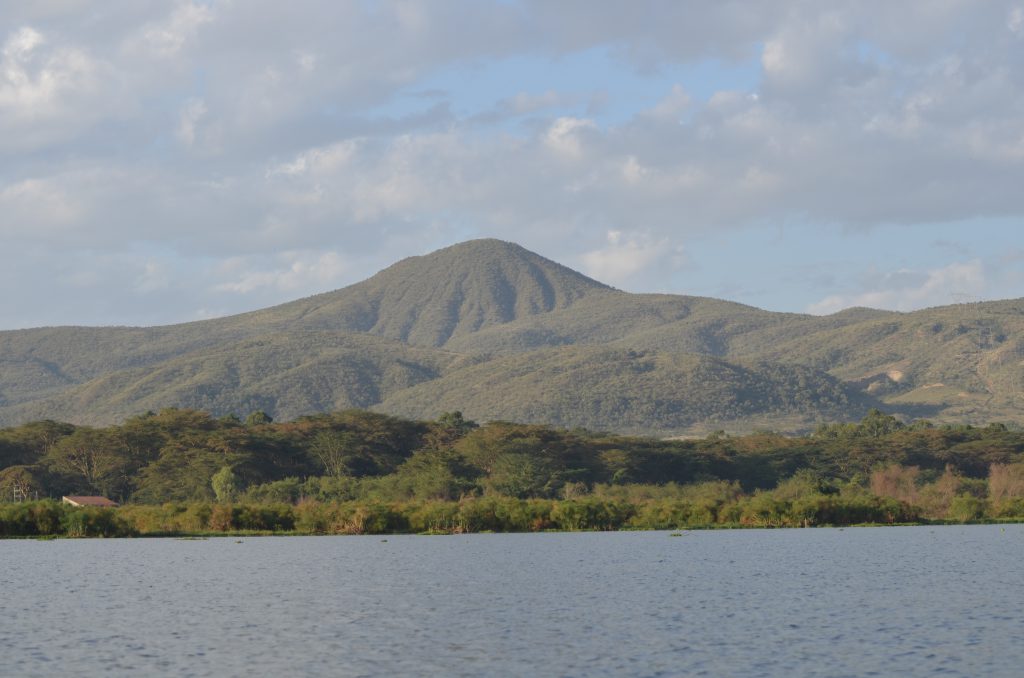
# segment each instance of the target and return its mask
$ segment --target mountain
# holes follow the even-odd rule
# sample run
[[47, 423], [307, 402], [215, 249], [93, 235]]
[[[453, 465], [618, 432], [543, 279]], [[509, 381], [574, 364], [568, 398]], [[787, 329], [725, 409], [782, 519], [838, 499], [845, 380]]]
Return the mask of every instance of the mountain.
[[134, 367], [110, 372], [41, 400], [26, 402], [9, 408], [17, 421], [48, 418], [66, 421], [108, 422], [118, 421], [147, 410], [159, 410], [170, 405], [221, 413], [246, 413], [259, 409], [272, 413], [277, 418], [289, 419], [315, 412], [371, 407], [392, 393], [438, 377], [446, 366], [453, 362], [455, 355], [357, 334], [297, 330], [289, 333], [271, 333], [172, 358], [148, 367]]
[[443, 412], [459, 409], [469, 418], [481, 420], [541, 421], [561, 427], [580, 426], [596, 430], [612, 428], [622, 433], [709, 430], [717, 428], [770, 428], [805, 429], [817, 422], [841, 420], [879, 405], [873, 398], [825, 373], [810, 368], [767, 363], [736, 363], [705, 355], [631, 350], [598, 346], [570, 346], [508, 355], [451, 371], [438, 379], [395, 392], [383, 401], [378, 409], [411, 418], [434, 419]]
[[437, 251], [429, 255], [406, 258], [364, 281], [343, 289], [218, 322], [225, 326], [253, 323], [283, 329], [337, 330], [364, 333], [415, 345], [438, 347], [485, 329], [568, 308], [584, 298], [624, 294], [512, 243], [488, 239], [471, 241]]
[[39, 418], [57, 418], [80, 423], [109, 423], [143, 411], [171, 406], [205, 408], [217, 414], [263, 409], [280, 419], [351, 406], [426, 418], [456, 408], [478, 419], [507, 419], [621, 431], [674, 434], [721, 428], [803, 430], [825, 420], [858, 419], [873, 406], [909, 416], [978, 423], [993, 419], [1024, 423], [1024, 299], [950, 306], [905, 313], [853, 308], [827, 317], [767, 311], [723, 300], [680, 295], [631, 294], [610, 287], [511, 243], [478, 239], [398, 262], [359, 284], [266, 309], [218, 319], [152, 328], [62, 327], [0, 332], [0, 423], [11, 424]]
[[33, 400], [119, 369], [150, 367], [170, 359], [268, 333], [302, 331], [338, 331], [369, 334], [416, 345], [440, 346], [450, 339], [494, 325], [566, 307], [587, 295], [614, 293], [613, 289], [511, 243], [494, 240], [477, 240], [444, 249], [430, 255], [405, 259], [363, 282], [338, 290], [258, 311], [218, 319], [154, 328], [123, 328], [62, 327], [0, 332], [0, 406]]

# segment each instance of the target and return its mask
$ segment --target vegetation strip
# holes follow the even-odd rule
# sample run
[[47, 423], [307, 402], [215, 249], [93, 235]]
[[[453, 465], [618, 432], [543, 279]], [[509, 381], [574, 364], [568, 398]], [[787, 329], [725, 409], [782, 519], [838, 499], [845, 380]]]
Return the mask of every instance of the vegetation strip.
[[[424, 423], [354, 409], [278, 424], [256, 411], [243, 422], [232, 416], [216, 419], [200, 411], [169, 409], [129, 419], [119, 426], [95, 428], [43, 421], [0, 431], [0, 536], [97, 536], [274, 533], [304, 534], [451, 533], [498, 531], [662, 529], [709, 527], [762, 527], [1024, 520], [1024, 432], [998, 424], [986, 426], [906, 424], [875, 410], [857, 424], [822, 425], [810, 436], [789, 437], [769, 432], [734, 437], [718, 433], [696, 440], [663, 440], [500, 422], [479, 426], [455, 412]], [[103, 495], [124, 504], [116, 509], [77, 507], [35, 497]]]

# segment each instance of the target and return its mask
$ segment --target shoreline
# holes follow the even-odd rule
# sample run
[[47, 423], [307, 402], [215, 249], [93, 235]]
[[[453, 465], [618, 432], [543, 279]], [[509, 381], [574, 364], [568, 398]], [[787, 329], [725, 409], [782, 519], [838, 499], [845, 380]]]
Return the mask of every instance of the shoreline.
[[698, 532], [748, 530], [788, 530], [831, 529], [836, 530], [872, 528], [976, 526], [985, 525], [1024, 525], [1024, 518], [1006, 518], [965, 521], [938, 520], [894, 523], [879, 523], [875, 522], [842, 524], [790, 525], [756, 525], [736, 523], [689, 525], [677, 527], [653, 527], [631, 526], [611, 529], [591, 528], [570, 529], [512, 530], [444, 531], [314, 532], [294, 530], [166, 531], [138, 532], [127, 534], [101, 535], [42, 534], [30, 535], [0, 535], [0, 540], [27, 540], [42, 541], [88, 539], [161, 539], [185, 541], [206, 541], [212, 539], [278, 537], [366, 537], [411, 536], [435, 537], [510, 534], [554, 534], [632, 532], [667, 532], [669, 537], [681, 537], [690, 532]]

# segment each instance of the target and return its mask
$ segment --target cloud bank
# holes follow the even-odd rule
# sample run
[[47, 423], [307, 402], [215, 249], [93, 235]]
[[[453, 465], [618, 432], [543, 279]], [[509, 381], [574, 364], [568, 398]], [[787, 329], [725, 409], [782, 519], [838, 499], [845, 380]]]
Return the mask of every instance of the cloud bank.
[[[972, 219], [1020, 219], [1024, 209], [1024, 9], [1019, 2], [707, 3], [453, 2], [306, 3], [302, 11], [274, 2], [113, 2], [102, 4], [25, 3], [0, 9], [0, 280], [27, 291], [0, 304], [0, 327], [69, 322], [169, 322], [252, 308], [353, 282], [395, 259], [480, 235], [514, 240], [626, 289], [680, 290], [667, 283], [696, 263], [689, 244], [711, 234], [790, 224], [855, 233]], [[826, 313], [855, 303], [905, 309], [947, 301], [953, 287], [981, 297], [988, 292], [984, 261], [961, 257], [923, 269], [881, 271], [870, 288], [824, 291], [807, 310]], [[571, 76], [572, 59], [587, 59], [610, 70], [602, 86], [579, 89]], [[494, 78], [492, 97], [458, 89], [459, 74], [520, 73], [521, 80]], [[710, 63], [749, 74], [745, 86], [701, 74]]]

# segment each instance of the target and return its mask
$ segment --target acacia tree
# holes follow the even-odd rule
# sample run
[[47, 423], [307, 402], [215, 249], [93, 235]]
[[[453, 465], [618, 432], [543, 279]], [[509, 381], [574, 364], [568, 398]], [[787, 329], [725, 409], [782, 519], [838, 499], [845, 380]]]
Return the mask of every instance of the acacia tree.
[[320, 431], [314, 438], [310, 446], [311, 455], [321, 464], [326, 475], [334, 477], [348, 476], [348, 461], [358, 445], [358, 440], [351, 432], [328, 431]]
[[50, 420], [45, 420], [25, 424], [15, 428], [3, 430], [0, 434], [0, 463], [4, 466], [20, 464], [33, 464], [49, 453], [55, 443], [62, 438], [74, 432], [75, 428], [72, 424], [61, 423]]
[[424, 440], [425, 446], [435, 449], [449, 448], [471, 431], [478, 428], [478, 423], [465, 419], [460, 411], [444, 412], [436, 421], [431, 423], [427, 434]]
[[489, 489], [502, 495], [522, 498], [551, 496], [557, 483], [557, 475], [548, 461], [536, 455], [512, 452], [500, 454], [495, 460], [485, 483]]
[[449, 449], [432, 449], [428, 448], [416, 452], [397, 469], [396, 476], [400, 487], [411, 496], [423, 499], [455, 500], [473, 488], [475, 484], [473, 480], [478, 474], [476, 470], [468, 466], [462, 456]]
[[11, 466], [0, 470], [0, 502], [12, 500], [22, 500], [30, 498], [39, 493], [43, 487], [32, 467], [20, 466]]
[[57, 441], [51, 448], [47, 456], [48, 465], [55, 471], [80, 479], [86, 487], [106, 495], [122, 495], [126, 489], [130, 457], [122, 442], [107, 430], [79, 426], [72, 434]]

